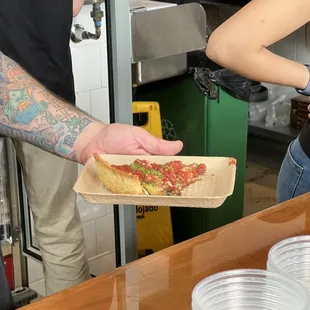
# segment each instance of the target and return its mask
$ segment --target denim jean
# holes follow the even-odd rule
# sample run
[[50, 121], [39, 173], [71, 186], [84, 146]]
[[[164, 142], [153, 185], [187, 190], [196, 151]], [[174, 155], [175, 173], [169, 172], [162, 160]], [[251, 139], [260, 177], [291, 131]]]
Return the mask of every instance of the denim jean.
[[310, 160], [304, 152], [301, 147], [298, 139], [295, 139], [290, 145], [281, 167], [278, 180], [277, 197], [278, 203], [280, 203], [304, 194], [310, 191]]

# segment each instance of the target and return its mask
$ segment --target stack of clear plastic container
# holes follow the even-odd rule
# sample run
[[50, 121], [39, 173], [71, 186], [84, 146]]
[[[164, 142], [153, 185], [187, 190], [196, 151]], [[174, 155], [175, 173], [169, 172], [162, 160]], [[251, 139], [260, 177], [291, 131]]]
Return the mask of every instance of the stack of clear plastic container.
[[195, 288], [192, 294], [192, 310], [310, 310], [310, 305], [309, 294], [303, 286], [294, 280], [281, 274], [263, 270], [249, 269], [240, 269], [236, 270], [227, 271], [215, 274], [201, 281]]
[[294, 279], [300, 283], [310, 292], [310, 235], [305, 235], [303, 236], [293, 237], [281, 241], [273, 246], [270, 250], [268, 256], [267, 266], [267, 270], [271, 271], [290, 277]]

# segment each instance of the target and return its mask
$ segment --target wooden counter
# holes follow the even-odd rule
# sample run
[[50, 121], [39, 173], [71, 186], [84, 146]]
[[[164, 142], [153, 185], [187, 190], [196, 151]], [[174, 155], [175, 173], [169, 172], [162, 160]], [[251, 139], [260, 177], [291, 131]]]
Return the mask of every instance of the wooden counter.
[[288, 237], [310, 233], [310, 194], [301, 197], [248, 217], [152, 255], [122, 267], [111, 273], [98, 277], [80, 285], [35, 303], [24, 308], [26, 310], [76, 310], [80, 309], [97, 310], [187, 310], [191, 310], [191, 294], [194, 287], [203, 278], [220, 271], [238, 268], [258, 268], [265, 269], [268, 250], [277, 242]]

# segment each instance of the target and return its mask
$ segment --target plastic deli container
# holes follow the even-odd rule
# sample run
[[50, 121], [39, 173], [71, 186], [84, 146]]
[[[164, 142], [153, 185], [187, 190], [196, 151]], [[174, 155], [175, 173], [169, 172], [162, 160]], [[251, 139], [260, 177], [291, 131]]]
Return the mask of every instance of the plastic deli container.
[[238, 269], [215, 274], [201, 281], [194, 289], [192, 295], [192, 310], [248, 310], [252, 309], [259, 310], [310, 310], [310, 305], [309, 294], [305, 288], [296, 281], [283, 275], [264, 270], [248, 269]]
[[293, 237], [281, 241], [273, 246], [270, 250], [268, 255], [267, 270], [275, 272], [292, 278], [296, 280], [306, 287], [310, 293], [310, 235], [305, 235], [303, 236]]

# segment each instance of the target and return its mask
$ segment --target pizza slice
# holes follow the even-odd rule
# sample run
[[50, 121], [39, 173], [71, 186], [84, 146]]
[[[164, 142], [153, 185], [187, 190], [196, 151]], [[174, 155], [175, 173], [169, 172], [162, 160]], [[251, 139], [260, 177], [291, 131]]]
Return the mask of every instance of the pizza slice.
[[180, 161], [172, 161], [162, 165], [150, 162], [146, 160], [136, 160], [132, 163], [128, 165], [111, 165], [102, 159], [98, 154], [94, 154], [97, 169], [100, 180], [108, 189], [117, 194], [132, 194], [167, 195], [180, 196], [183, 189], [200, 180], [202, 176], [206, 173], [206, 166], [203, 164], [198, 164], [194, 163], [189, 165], [185, 165]]
[[95, 161], [96, 167], [100, 180], [107, 189], [114, 193], [121, 194], [146, 195], [148, 194], [141, 184], [141, 183], [138, 177], [119, 170], [119, 169], [112, 167], [97, 154], [94, 154]]

